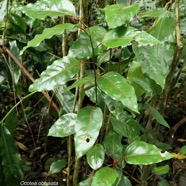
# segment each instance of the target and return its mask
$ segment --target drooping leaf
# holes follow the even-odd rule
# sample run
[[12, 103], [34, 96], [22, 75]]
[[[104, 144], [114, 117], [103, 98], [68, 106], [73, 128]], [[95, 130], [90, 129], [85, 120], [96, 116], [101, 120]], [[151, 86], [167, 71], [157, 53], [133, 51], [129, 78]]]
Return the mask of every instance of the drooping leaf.
[[63, 115], [59, 117], [59, 118], [52, 126], [49, 131], [48, 136], [59, 137], [65, 137], [75, 133], [75, 127], [76, 119], [77, 115], [73, 113], [70, 113]]
[[[10, 185], [13, 185], [12, 180], [16, 181], [20, 181], [22, 179], [23, 175], [21, 168], [21, 160], [17, 147], [13, 138], [8, 130], [5, 126], [1, 125], [0, 126], [0, 154], [2, 162], [1, 162], [3, 170], [3, 174], [5, 177], [6, 182]], [[15, 182], [14, 184], [16, 184]]]
[[41, 76], [29, 87], [29, 91], [38, 91], [49, 90], [53, 90], [59, 86], [60, 86], [64, 84], [69, 80], [78, 72], [80, 68], [80, 64], [76, 59], [69, 57], [64, 57], [64, 58], [54, 61], [53, 64], [48, 66], [46, 70], [42, 72]]
[[55, 161], [51, 164], [50, 169], [48, 174], [54, 174], [60, 172], [66, 165], [66, 160], [57, 160]]
[[174, 156], [173, 155], [166, 151], [165, 152], [161, 152], [161, 149], [157, 148], [155, 145], [149, 144], [145, 142], [141, 141], [135, 141], [129, 145], [126, 149], [124, 155], [124, 157], [127, 163], [131, 164], [146, 165], [150, 164], [157, 163], [170, 159]]
[[96, 173], [93, 178], [93, 181], [91, 186], [99, 186], [97, 185], [104, 186], [112, 186], [116, 179], [118, 175], [116, 170], [108, 167], [104, 167], [100, 169], [96, 172]]
[[158, 110], [154, 108], [149, 105], [148, 106], [148, 107], [152, 116], [155, 118], [158, 123], [168, 128], [170, 128], [169, 124], [168, 124], [161, 114], [160, 114]]
[[[152, 27], [150, 29], [149, 33], [153, 36], [157, 38], [159, 40], [164, 42], [168, 41], [169, 42], [174, 42], [175, 40], [175, 23], [174, 14], [169, 12], [167, 12], [162, 16], [158, 18], [157, 19], [154, 23]], [[165, 31], [166, 29], [166, 33]]]
[[102, 124], [103, 117], [102, 112], [100, 108], [96, 107], [87, 106], [80, 110], [77, 115], [77, 119], [75, 127], [75, 135], [74, 139], [75, 141], [75, 145], [76, 157], [79, 158], [83, 156], [94, 144], [98, 136], [100, 128], [101, 128]]
[[116, 133], [117, 132], [111, 131], [105, 136], [104, 143], [105, 149], [106, 149], [109, 155], [114, 159], [120, 160], [122, 158], [123, 154], [123, 145], [121, 143], [121, 136]]
[[65, 23], [63, 24], [59, 24], [53, 27], [49, 28], [45, 28], [42, 34], [39, 34], [37, 35], [31, 40], [27, 43], [27, 47], [26, 45], [21, 52], [21, 55], [27, 48], [31, 47], [35, 47], [39, 46], [39, 45], [43, 40], [48, 39], [49, 39], [55, 35], [58, 35], [63, 33], [65, 29], [71, 29], [75, 26], [73, 24], [69, 23]]
[[117, 72], [109, 72], [104, 75], [97, 78], [97, 81], [99, 88], [107, 94], [113, 99], [117, 101], [121, 101], [123, 105], [133, 111], [138, 112], [137, 98], [136, 97], [134, 89], [130, 84], [128, 84], [127, 80]]
[[[61, 109], [67, 113], [70, 113], [73, 109], [74, 98], [74, 94], [70, 91], [66, 90], [66, 85], [63, 85], [56, 89], [55, 93], [54, 91], [55, 96], [59, 102], [60, 104]], [[75, 110], [76, 112], [76, 107]], [[64, 91], [65, 90], [67, 91]]]
[[[94, 53], [95, 56], [101, 53], [102, 53], [105, 48], [106, 47], [101, 44], [103, 38], [107, 32], [103, 27], [95, 26], [91, 26], [93, 27], [85, 28], [86, 32], [81, 32], [78, 38], [71, 47], [70, 47], [68, 56], [74, 57], [79, 60], [86, 60], [92, 57], [92, 45], [93, 43]], [[91, 42], [92, 39], [92, 44]], [[90, 38], [91, 36], [91, 40]]]
[[163, 66], [159, 58], [155, 55], [154, 50], [152, 47], [149, 46], [137, 47], [134, 43], [133, 48], [134, 52], [136, 56], [141, 64], [143, 74], [145, 74], [149, 76], [149, 78], [155, 81], [157, 85], [161, 86], [162, 90], [164, 88], [165, 80], [166, 79], [166, 75], [164, 71]]
[[153, 172], [155, 174], [160, 175], [167, 174], [168, 173], [170, 168], [169, 165], [162, 165], [164, 166], [154, 167]]
[[138, 125], [139, 125], [134, 119], [130, 119], [129, 121], [129, 119], [125, 121], [120, 121], [114, 118], [111, 118], [111, 122], [114, 130], [115, 131], [119, 134], [123, 136], [128, 138], [130, 140], [139, 140], [139, 135], [140, 133]]
[[124, 24], [128, 24], [133, 18], [135, 16], [139, 9], [139, 5], [138, 4], [134, 4], [126, 7], [120, 4], [114, 4], [116, 5], [111, 5], [106, 7], [105, 10], [105, 18], [107, 22], [109, 27], [111, 28], [115, 28]]
[[105, 154], [103, 146], [100, 144], [98, 144], [94, 146], [88, 151], [86, 158], [87, 156], [87, 161], [90, 167], [95, 170], [101, 167], [103, 164], [105, 158]]
[[29, 4], [21, 8], [22, 11], [28, 16], [34, 19], [43, 19], [47, 17], [48, 16], [55, 18], [55, 17], [60, 16], [69, 15], [74, 16], [76, 15], [75, 10], [75, 8], [71, 1], [67, 0], [40, 0], [33, 4], [29, 3]]

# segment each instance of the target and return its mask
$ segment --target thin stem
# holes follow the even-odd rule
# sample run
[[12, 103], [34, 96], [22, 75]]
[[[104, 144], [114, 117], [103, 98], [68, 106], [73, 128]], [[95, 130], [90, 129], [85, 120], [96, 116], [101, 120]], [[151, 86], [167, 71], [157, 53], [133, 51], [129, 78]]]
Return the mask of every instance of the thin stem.
[[[30, 74], [27, 70], [19, 61], [20, 60], [16, 60], [18, 59], [12, 54], [8, 48], [4, 48], [5, 51], [12, 59], [21, 70], [33, 83], [35, 80]], [[51, 101], [51, 104], [55, 110], [59, 113], [59, 109], [55, 102], [53, 101], [52, 100], [47, 92], [42, 92], [42, 93], [46, 98], [50, 103]]]
[[[80, 21], [81, 19], [84, 24], [82, 24], [82, 28], [85, 28], [85, 24], [87, 24], [88, 16], [88, 0], [79, 0], [80, 6]], [[78, 184], [78, 178], [80, 167], [80, 159], [75, 158], [75, 163], [73, 177], [73, 186], [77, 186]], [[80, 86], [79, 89], [78, 107], [78, 111], [82, 108], [84, 97], [84, 86]], [[86, 65], [85, 63], [81, 63], [79, 78], [80, 76], [80, 79], [84, 77], [85, 77]], [[80, 35], [80, 31], [79, 29], [79, 33]]]
[[95, 88], [96, 100], [96, 106], [98, 103], [98, 94], [97, 83], [97, 79], [96, 68], [95, 53], [93, 43], [91, 35], [89, 33], [88, 37], [89, 36], [91, 44], [92, 52], [92, 61], [93, 65], [94, 77]]
[[24, 97], [12, 107], [9, 111], [0, 122], [1, 125], [5, 120], [16, 107], [23, 101], [32, 95], [36, 93], [37, 92], [33, 92], [29, 94]]

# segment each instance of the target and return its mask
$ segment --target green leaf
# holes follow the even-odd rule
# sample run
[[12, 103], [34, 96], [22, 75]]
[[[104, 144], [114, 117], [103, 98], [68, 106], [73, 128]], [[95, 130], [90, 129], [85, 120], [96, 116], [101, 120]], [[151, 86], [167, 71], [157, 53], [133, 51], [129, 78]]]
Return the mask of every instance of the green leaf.
[[152, 116], [155, 118], [158, 123], [168, 128], [170, 128], [169, 124], [168, 124], [161, 114], [160, 114], [158, 110], [154, 108], [149, 105], [148, 106], [148, 107]]
[[158, 17], [158, 18], [162, 16], [166, 13], [166, 10], [159, 10], [155, 9], [157, 10], [152, 10], [145, 12], [140, 13], [139, 12], [138, 17], [142, 18], [147, 17]]
[[[70, 48], [69, 51], [68, 56], [74, 57], [79, 60], [86, 60], [90, 58], [92, 58], [92, 50], [91, 41], [92, 39], [92, 42], [94, 50], [94, 56], [95, 56], [101, 53], [105, 50], [106, 47], [101, 44], [103, 38], [107, 32], [103, 27], [95, 26], [90, 27], [85, 29], [86, 32], [81, 32], [78, 38]], [[91, 40], [90, 39], [91, 36]]]
[[100, 144], [98, 144], [94, 146], [88, 151], [86, 158], [87, 156], [87, 161], [90, 167], [95, 170], [101, 167], [103, 164], [105, 158], [105, 154], [103, 146]]
[[[64, 110], [65, 112], [66, 113], [70, 113], [73, 109], [74, 98], [74, 94], [70, 91], [63, 91], [66, 89], [66, 85], [62, 85], [64, 86], [60, 86], [59, 89], [58, 87], [54, 93], [56, 98], [60, 104], [60, 106], [63, 112]], [[75, 110], [76, 112], [76, 109]]]
[[65, 137], [75, 133], [75, 126], [77, 115], [73, 113], [69, 113], [64, 115], [63, 115], [59, 117], [59, 118], [52, 126], [49, 131], [48, 136], [59, 137]]
[[84, 77], [86, 78], [82, 78], [78, 80], [77, 80], [71, 85], [66, 88], [63, 92], [65, 92], [77, 87], [82, 85], [89, 84], [93, 84], [94, 82], [94, 78], [92, 77]]
[[169, 169], [169, 165], [166, 165], [162, 166], [156, 167], [153, 169], [153, 173], [159, 175], [167, 174], [168, 173], [170, 168]]
[[1, 5], [0, 12], [1, 16], [0, 17], [0, 22], [3, 22], [4, 18], [6, 15], [7, 9], [8, 7], [7, 6], [8, 0], [3, 0], [5, 1], [2, 1], [0, 5]]
[[129, 119], [126, 121], [120, 121], [112, 117], [111, 120], [112, 125], [114, 130], [115, 131], [119, 134], [123, 136], [128, 138], [130, 140], [139, 140], [139, 135], [140, 133], [139, 128], [138, 124], [139, 125], [134, 119]]
[[186, 154], [186, 145], [185, 145], [180, 149], [179, 153], [182, 154]]
[[164, 179], [161, 179], [158, 183], [158, 185], [156, 186], [170, 186], [170, 182], [169, 184], [168, 180]]
[[138, 46], [152, 45], [151, 46], [156, 44], [160, 44], [161, 42], [151, 35], [144, 31], [137, 31], [135, 37], [135, 41], [136, 41], [138, 42]]
[[71, 29], [75, 26], [73, 24], [69, 23], [65, 23], [63, 24], [59, 24], [51, 28], [45, 28], [42, 34], [39, 34], [35, 36], [32, 40], [30, 40], [20, 53], [20, 54], [24, 54], [23, 53], [27, 48], [31, 47], [35, 47], [39, 46], [39, 45], [43, 40], [48, 39], [49, 39], [55, 35], [58, 35], [63, 33], [65, 29]]
[[83, 156], [94, 144], [99, 134], [99, 131], [102, 125], [103, 116], [102, 112], [100, 108], [96, 107], [87, 106], [80, 110], [77, 115], [77, 119], [75, 127], [75, 139], [74, 137], [75, 143], [75, 149], [77, 158], [79, 158]]
[[10, 133], [6, 127], [2, 125], [0, 125], [0, 150], [1, 148], [0, 155], [3, 161], [1, 162], [3, 169], [3, 173], [7, 182], [7, 183], [12, 181], [10, 180], [21, 180], [23, 176], [23, 174], [21, 168], [21, 164], [22, 164], [20, 156], [18, 152], [18, 150], [14, 140]]
[[138, 61], [133, 61], [130, 65], [130, 67], [128, 71], [128, 77], [127, 77], [129, 80], [131, 85], [134, 87], [135, 91], [137, 97], [140, 97], [144, 92], [149, 90], [149, 88], [147, 89], [145, 89], [142, 87], [135, 81], [137, 77], [137, 80], [140, 80], [137, 82], [141, 81], [145, 81], [143, 82], [146, 83], [145, 78], [142, 72], [141, 65], [142, 64]]
[[134, 89], [130, 84], [128, 84], [127, 80], [117, 72], [109, 72], [104, 75], [97, 78], [97, 83], [100, 89], [110, 96], [113, 99], [117, 101], [121, 101], [123, 105], [129, 109], [138, 113], [138, 107], [137, 100]]
[[105, 136], [104, 143], [105, 148], [110, 156], [114, 159], [120, 160], [122, 158], [123, 152], [123, 145], [121, 143], [121, 136], [116, 133], [117, 132], [111, 131]]
[[76, 15], [75, 10], [75, 8], [73, 4], [68, 0], [40, 0], [33, 4], [31, 4], [31, 3], [26, 6], [21, 8], [22, 11], [28, 16], [34, 19], [43, 19], [49, 16], [53, 18], [58, 17], [56, 16], [60, 16], [69, 15], [74, 16]]
[[173, 155], [166, 151], [165, 152], [161, 152], [161, 149], [158, 148], [154, 145], [146, 143], [142, 141], [135, 141], [129, 145], [126, 149], [124, 155], [124, 157], [127, 163], [131, 164], [142, 165], [146, 165], [150, 164], [157, 163], [170, 159], [174, 156]]
[[128, 27], [122, 26], [117, 28], [116, 28], [108, 32], [103, 39], [102, 43], [106, 46], [110, 48], [113, 48], [121, 46], [124, 47], [130, 45], [131, 45], [131, 41], [132, 41], [136, 34], [136, 31], [137, 29], [133, 27]]
[[92, 174], [90, 175], [89, 176], [86, 180], [84, 180], [78, 183], [78, 186], [90, 186], [92, 182], [93, 176]]
[[104, 167], [100, 169], [99, 169], [96, 173], [93, 178], [93, 181], [91, 186], [99, 186], [97, 185], [104, 186], [112, 186], [115, 181], [116, 180], [118, 175], [116, 170], [108, 167]]
[[161, 86], [162, 90], [163, 89], [165, 84], [166, 74], [165, 74], [163, 66], [160, 60], [156, 54], [155, 55], [154, 48], [147, 46], [139, 47], [134, 44], [133, 47], [134, 52], [137, 58], [141, 64], [143, 74], [148, 75], [150, 79], [154, 80], [155, 81], [157, 85]]
[[76, 59], [69, 57], [64, 57], [64, 58], [54, 61], [53, 64], [48, 66], [46, 70], [42, 72], [41, 76], [29, 87], [29, 91], [33, 92], [34, 91], [39, 91], [49, 90], [53, 90], [59, 86], [63, 85], [64, 84], [69, 80], [78, 72], [80, 68], [80, 64]]
[[152, 45], [156, 44], [161, 43], [160, 41], [155, 38], [151, 35], [144, 31], [139, 31], [135, 28], [134, 27], [130, 27], [120, 26], [108, 32], [103, 39], [102, 43], [106, 46], [110, 48], [120, 47], [119, 46], [125, 47], [132, 44], [130, 43], [134, 40], [138, 42], [139, 46]]
[[[156, 20], [151, 28], [150, 27], [149, 33], [153, 36], [157, 38], [159, 40], [164, 42], [168, 41], [170, 42], [174, 42], [175, 40], [175, 21], [174, 14], [169, 12], [167, 12], [163, 15], [165, 16], [160, 17]], [[166, 33], [165, 31], [166, 29]]]
[[51, 164], [50, 169], [48, 174], [52, 174], [60, 172], [66, 165], [66, 160], [57, 160], [55, 161]]
[[122, 176], [121, 180], [118, 185], [119, 186], [132, 186], [132, 184], [129, 179], [125, 176]]
[[105, 18], [107, 22], [109, 27], [111, 28], [115, 28], [124, 24], [128, 24], [133, 18], [135, 16], [139, 9], [139, 5], [138, 4], [134, 4], [130, 6], [125, 7], [120, 4], [114, 4], [116, 5], [111, 5], [106, 7], [105, 10]]

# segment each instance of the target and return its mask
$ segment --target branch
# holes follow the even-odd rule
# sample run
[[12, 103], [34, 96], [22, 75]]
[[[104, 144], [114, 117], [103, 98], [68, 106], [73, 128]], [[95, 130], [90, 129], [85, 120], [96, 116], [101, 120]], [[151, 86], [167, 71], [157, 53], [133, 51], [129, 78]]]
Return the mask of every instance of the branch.
[[[16, 58], [10, 51], [8, 48], [4, 48], [4, 49], [6, 52], [12, 59], [17, 65], [26, 76], [33, 82], [36, 80], [30, 75], [30, 74], [27, 70]], [[45, 97], [51, 104], [55, 110], [59, 113], [59, 109], [55, 102], [53, 101], [52, 100], [47, 92], [42, 92], [42, 93]]]
[[175, 0], [175, 12], [176, 28], [176, 37], [177, 49], [173, 59], [169, 73], [166, 80], [165, 87], [163, 93], [162, 99], [163, 105], [163, 110], [164, 112], [167, 102], [168, 96], [171, 83], [173, 79], [174, 73], [176, 69], [176, 68], [178, 65], [181, 54], [183, 49], [183, 45], [180, 32], [180, 26], [179, 9], [179, 0]]

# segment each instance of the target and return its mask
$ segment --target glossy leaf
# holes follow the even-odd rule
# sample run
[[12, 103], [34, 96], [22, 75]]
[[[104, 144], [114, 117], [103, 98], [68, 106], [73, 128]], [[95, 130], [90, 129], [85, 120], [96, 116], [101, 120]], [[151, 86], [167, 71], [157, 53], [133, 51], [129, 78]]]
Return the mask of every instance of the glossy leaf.
[[136, 28], [132, 27], [128, 27], [120, 26], [108, 32], [103, 39], [102, 43], [106, 46], [110, 48], [120, 47], [119, 46], [125, 47], [132, 44], [130, 43], [135, 40], [136, 41], [137, 41], [139, 46], [152, 45], [156, 44], [161, 43], [161, 42], [151, 35], [144, 31], [138, 31]]
[[59, 117], [57, 121], [53, 124], [49, 131], [48, 136], [59, 137], [65, 137], [75, 133], [75, 127], [76, 119], [77, 115], [73, 113], [70, 113], [63, 115]]
[[156, 167], [153, 169], [153, 173], [159, 175], [167, 174], [168, 173], [170, 169], [169, 165], [165, 165], [163, 166]]
[[170, 128], [169, 124], [168, 124], [161, 114], [160, 114], [158, 110], [154, 108], [149, 105], [148, 106], [148, 107], [152, 116], [154, 117], [152, 118], [155, 118], [158, 123], [168, 128]]
[[39, 34], [37, 35], [31, 40], [27, 43], [27, 47], [26, 45], [21, 52], [21, 55], [27, 48], [31, 47], [35, 47], [39, 46], [39, 45], [43, 40], [48, 39], [49, 39], [55, 35], [58, 35], [63, 33], [65, 29], [71, 29], [75, 26], [73, 24], [69, 23], [65, 23], [63, 24], [59, 24], [53, 27], [49, 28], [45, 28], [42, 34]]
[[[174, 42], [175, 38], [175, 22], [174, 15], [172, 13], [168, 12], [163, 16], [158, 18], [157, 19], [154, 23], [154, 24], [150, 29], [149, 33], [158, 39], [158, 40], [166, 42], [166, 41], [173, 42]], [[166, 33], [165, 31], [166, 29]]]
[[110, 48], [113, 48], [121, 46], [123, 47], [127, 46], [131, 44], [131, 42], [135, 36], [136, 34], [136, 32], [135, 32], [137, 29], [133, 27], [126, 27], [122, 26], [120, 27], [119, 27], [109, 31], [105, 36], [103, 39], [102, 43], [106, 46]]
[[63, 92], [70, 90], [79, 86], [81, 86], [87, 84], [93, 84], [94, 82], [94, 78], [92, 77], [84, 77], [86, 78], [82, 78], [78, 80], [77, 80], [71, 85], [66, 88]]
[[94, 146], [88, 151], [87, 156], [87, 161], [90, 167], [95, 170], [101, 167], [103, 164], [105, 158], [105, 154], [103, 146], [100, 144], [98, 144]]
[[116, 133], [117, 132], [111, 131], [105, 136], [104, 143], [105, 149], [106, 149], [109, 155], [110, 156], [114, 159], [120, 160], [122, 158], [123, 152], [123, 145], [121, 143], [121, 136]]
[[48, 66], [46, 70], [42, 72], [41, 76], [29, 87], [29, 91], [33, 92], [34, 91], [53, 90], [59, 86], [60, 86], [64, 84], [69, 80], [78, 72], [80, 68], [80, 64], [76, 59], [68, 57], [64, 57], [64, 58], [54, 61], [53, 64]]
[[125, 176], [122, 176], [121, 180], [118, 185], [119, 186], [132, 186], [132, 184], [129, 179]]
[[134, 40], [138, 42], [138, 46], [140, 46], [151, 45], [151, 46], [156, 44], [160, 44], [161, 42], [151, 35], [144, 31], [137, 31], [137, 32], [135, 36]]
[[153, 80], [155, 81], [157, 85], [160, 85], [163, 90], [163, 88], [165, 83], [166, 75], [164, 71], [163, 66], [160, 60], [156, 54], [155, 56], [154, 49], [149, 46], [143, 47], [137, 47], [134, 43], [133, 48], [134, 52], [136, 56], [141, 64], [142, 70], [143, 73], [147, 75]]
[[128, 75], [127, 77], [129, 80], [131, 85], [134, 87], [135, 91], [137, 97], [139, 97], [147, 90], [149, 90], [149, 88], [147, 89], [143, 89], [143, 87], [142, 87], [132, 79], [136, 79], [140, 81], [140, 80], [146, 82], [141, 67], [141, 63], [135, 60], [136, 61], [133, 61], [130, 65], [130, 67], [128, 71]]
[[139, 5], [138, 4], [134, 4], [130, 6], [125, 7], [120, 4], [114, 4], [116, 5], [111, 5], [106, 7], [105, 10], [105, 18], [107, 22], [109, 27], [111, 28], [115, 28], [124, 24], [128, 24], [133, 18], [135, 16], [139, 9]]
[[52, 174], [60, 172], [66, 165], [66, 160], [58, 160], [56, 161], [55, 161], [51, 164], [49, 172], [49, 174]]
[[139, 140], [139, 135], [140, 133], [138, 123], [133, 119], [126, 121], [120, 121], [114, 118], [111, 118], [111, 122], [114, 130], [115, 131], [119, 134], [123, 136], [128, 138], [130, 140]]
[[77, 119], [75, 127], [75, 136], [74, 141], [75, 139], [75, 145], [76, 157], [79, 158], [83, 156], [94, 144], [99, 134], [99, 131], [102, 125], [103, 116], [102, 112], [100, 108], [96, 107], [87, 106], [80, 110], [77, 115]]
[[93, 175], [89, 175], [89, 177], [87, 179], [82, 181], [78, 183], [78, 186], [91, 186], [92, 181], [93, 177]]
[[137, 98], [136, 97], [134, 89], [130, 84], [128, 84], [127, 80], [117, 72], [109, 72], [104, 75], [97, 78], [97, 83], [100, 89], [110, 96], [113, 99], [117, 101], [121, 101], [123, 105], [133, 111], [138, 112]]
[[74, 16], [76, 15], [75, 10], [75, 8], [73, 4], [68, 0], [40, 0], [33, 4], [31, 4], [31, 3], [26, 6], [22, 7], [21, 10], [28, 16], [34, 19], [43, 19], [47, 17], [47, 16], [54, 17], [68, 15]]
[[142, 141], [135, 141], [129, 145], [126, 149], [124, 155], [125, 161], [130, 164], [145, 165], [162, 162], [162, 161], [170, 159], [174, 156], [173, 155], [166, 151], [165, 152], [161, 152], [161, 149], [158, 148], [154, 145], [146, 143]]
[[[97, 26], [93, 26], [86, 29], [86, 33], [82, 31], [79, 36], [78, 38], [71, 47], [70, 47], [68, 56], [74, 57], [79, 60], [86, 60], [90, 58], [92, 58], [92, 50], [91, 41], [92, 39], [92, 43], [94, 48], [94, 54], [95, 56], [101, 53], [102, 53], [105, 48], [101, 43], [103, 38], [107, 32], [104, 28]], [[90, 38], [91, 36], [91, 39]]]
[[118, 175], [116, 170], [108, 167], [104, 167], [100, 169], [99, 169], [96, 173], [93, 178], [93, 182], [92, 182], [91, 186], [99, 186], [97, 185], [104, 186], [112, 186], [116, 179]]
[[[74, 94], [70, 91], [66, 90], [66, 85], [63, 85], [56, 89], [55, 94], [56, 99], [59, 101], [61, 109], [67, 113], [70, 113], [73, 109], [74, 98]], [[64, 91], [65, 90], [67, 91]], [[75, 110], [76, 112], [76, 109]]]
[[[0, 152], [1, 160], [2, 160], [1, 164], [3, 168], [3, 175], [4, 175], [7, 182], [8, 183], [12, 181], [10, 180], [21, 180], [23, 175], [21, 168], [21, 158], [18, 151], [17, 147], [13, 138], [8, 130], [5, 126], [1, 125], [0, 126], [0, 147], [1, 151]], [[10, 185], [12, 185], [11, 183]]]

